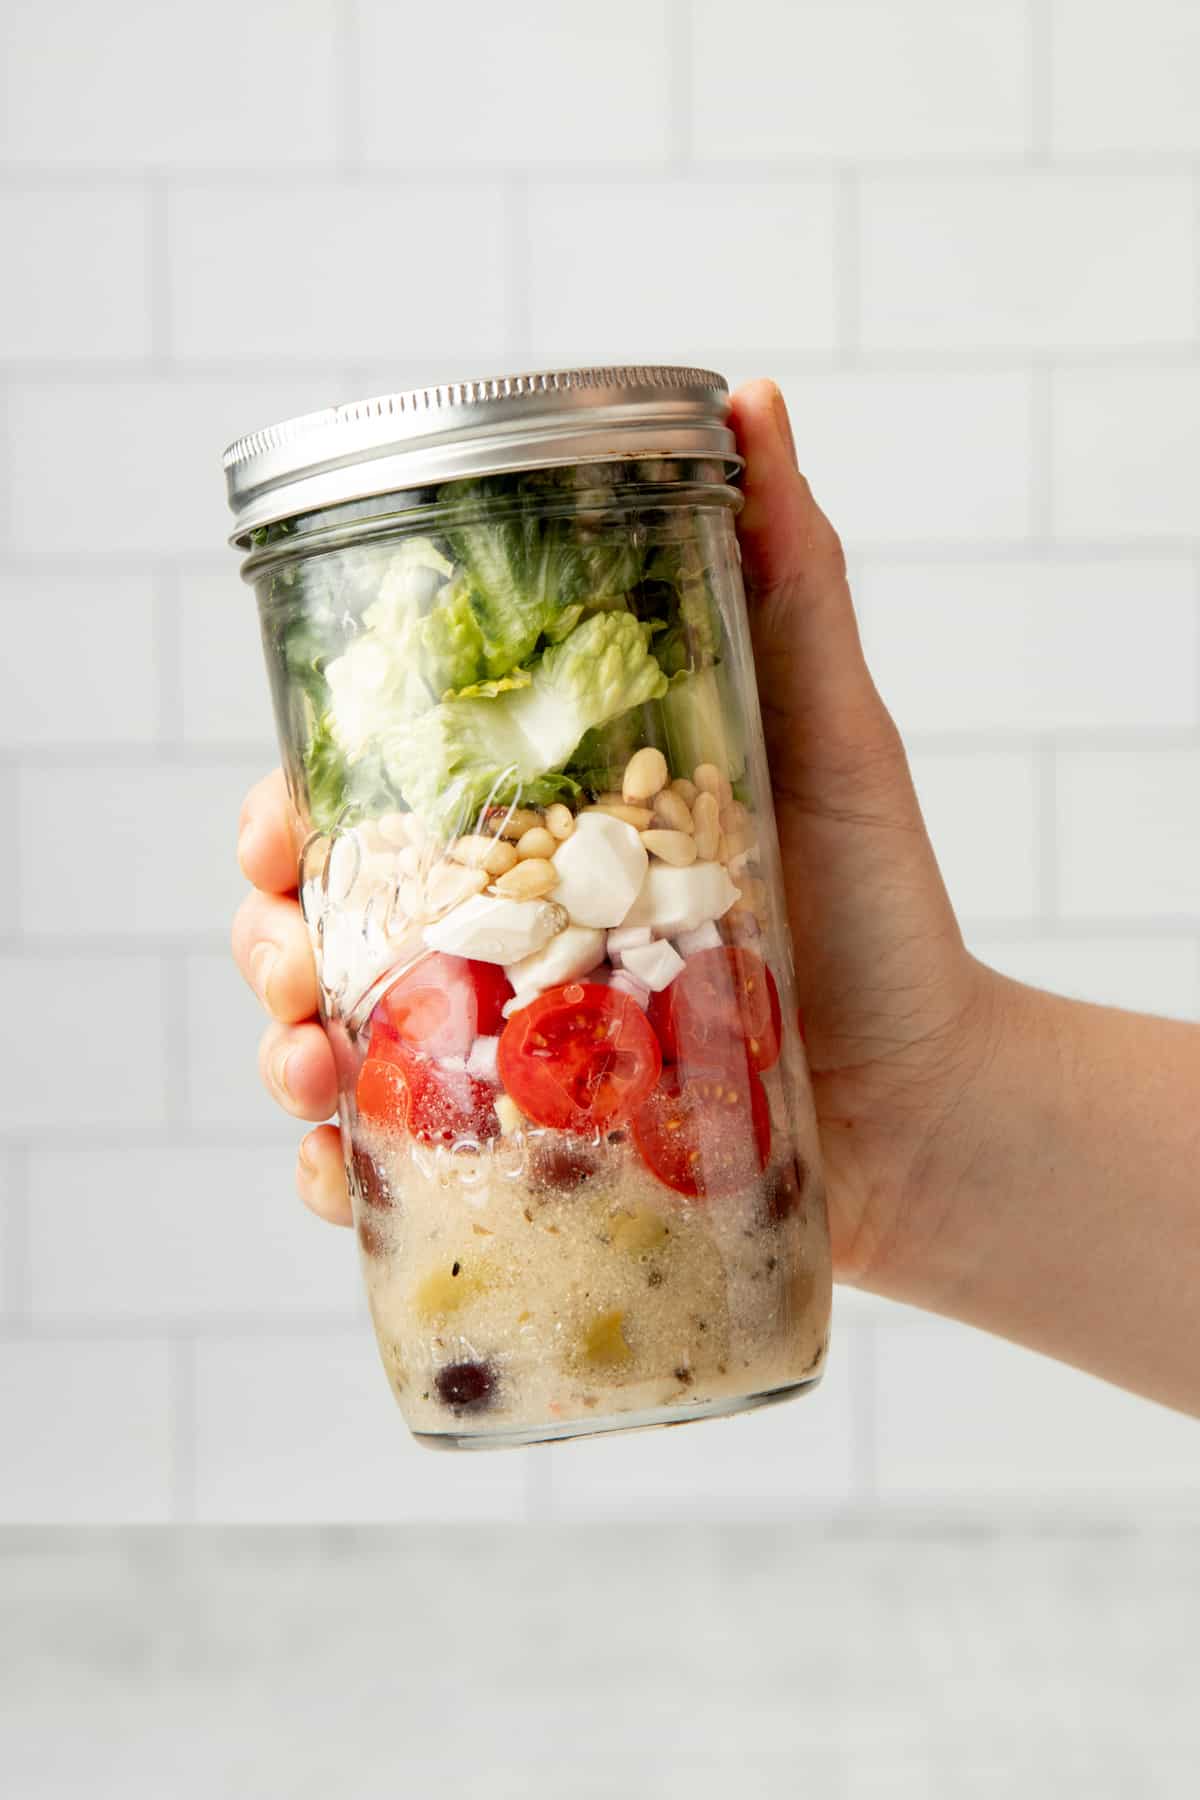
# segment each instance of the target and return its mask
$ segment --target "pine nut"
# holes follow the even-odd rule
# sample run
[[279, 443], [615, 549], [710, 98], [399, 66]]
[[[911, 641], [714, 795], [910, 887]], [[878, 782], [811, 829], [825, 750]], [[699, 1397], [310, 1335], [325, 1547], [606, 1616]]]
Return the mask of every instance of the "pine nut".
[[655, 822], [666, 828], [692, 835], [694, 831], [694, 823], [690, 809], [680, 796], [667, 789], [659, 793], [652, 802]]
[[715, 765], [710, 763], [697, 766], [693, 777], [697, 788], [716, 797], [720, 807], [728, 806], [733, 799], [732, 786]]
[[696, 847], [698, 859], [709, 861], [716, 859], [720, 835], [719, 808], [715, 795], [706, 791], [699, 791], [693, 811]]
[[723, 841], [722, 861], [731, 864], [736, 860], [745, 858], [752, 846], [750, 841], [744, 832], [736, 831], [726, 831], [722, 833]]
[[409, 843], [408, 821], [409, 815], [398, 812], [391, 812], [381, 816], [377, 822], [378, 831], [385, 841], [397, 847], [403, 847]]
[[453, 862], [442, 862], [432, 867], [425, 881], [425, 909], [427, 913], [438, 914], [483, 891], [487, 884], [487, 874], [481, 869], [472, 869]]
[[492, 884], [494, 892], [507, 898], [520, 899], [537, 899], [550, 892], [558, 882], [558, 872], [551, 861], [540, 858], [530, 858], [518, 863]]
[[575, 827], [574, 817], [569, 808], [563, 803], [554, 803], [545, 812], [545, 827], [556, 840], [563, 841], [571, 835]]
[[550, 831], [540, 826], [529, 829], [518, 841], [516, 847], [516, 856], [523, 860], [534, 858], [545, 860], [552, 858], [558, 846], [557, 841]]
[[683, 832], [668, 829], [664, 830], [643, 830], [640, 835], [642, 844], [648, 852], [664, 862], [677, 867], [685, 867], [696, 861], [697, 853], [696, 841], [694, 837]]
[[527, 808], [515, 807], [507, 810], [497, 809], [487, 818], [486, 827], [488, 831], [515, 842], [527, 831], [542, 824], [541, 814]]
[[501, 875], [514, 865], [518, 858], [518, 852], [512, 844], [502, 839], [479, 834], [468, 834], [458, 838], [451, 847], [449, 854], [454, 861], [471, 869], [483, 869], [493, 877]]
[[684, 778], [677, 778], [670, 783], [670, 791], [678, 795], [691, 808], [696, 798], [698, 790], [693, 782]]
[[640, 831], [648, 828], [652, 824], [653, 814], [649, 808], [626, 805], [619, 802], [601, 803], [585, 808], [585, 812], [601, 813], [618, 818]]
[[661, 751], [653, 746], [645, 746], [633, 754], [625, 770], [622, 782], [622, 798], [626, 804], [636, 804], [653, 798], [666, 786], [669, 776], [666, 760]]
[[738, 832], [745, 833], [749, 824], [750, 816], [745, 807], [738, 801], [733, 800], [721, 806], [720, 819], [722, 829], [728, 834]]
[[400, 880], [397, 887], [396, 906], [408, 921], [425, 916], [424, 885], [414, 878], [408, 877]]

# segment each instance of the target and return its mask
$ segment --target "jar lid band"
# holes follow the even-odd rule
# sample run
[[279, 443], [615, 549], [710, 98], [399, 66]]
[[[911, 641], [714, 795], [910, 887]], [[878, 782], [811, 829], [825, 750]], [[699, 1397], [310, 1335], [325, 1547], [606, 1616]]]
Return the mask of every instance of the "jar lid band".
[[245, 546], [253, 530], [297, 515], [377, 495], [471, 477], [588, 462], [657, 456], [716, 457], [733, 472], [741, 465], [728, 423], [729, 389], [719, 373], [685, 367], [648, 365], [569, 369], [520, 374], [410, 390], [335, 406], [255, 431], [235, 441], [223, 456], [229, 503], [236, 519], [232, 542]]

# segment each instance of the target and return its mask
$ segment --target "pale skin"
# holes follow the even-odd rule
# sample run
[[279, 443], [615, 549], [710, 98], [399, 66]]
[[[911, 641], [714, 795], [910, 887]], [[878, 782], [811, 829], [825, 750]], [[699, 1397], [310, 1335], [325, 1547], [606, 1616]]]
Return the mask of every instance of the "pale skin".
[[[786, 410], [773, 382], [754, 381], [734, 396], [732, 421], [746, 463], [740, 536], [799, 981], [827, 1179], [836, 1278], [1008, 1337], [1168, 1405], [1200, 1415], [1200, 1028], [1065, 1000], [1006, 980], [967, 953], [923, 823], [900, 738], [864, 661], [839, 540], [798, 470]], [[233, 921], [234, 957], [274, 1020], [263, 1037], [259, 1066], [270, 1093], [295, 1118], [326, 1121], [337, 1101], [332, 1053], [316, 1018], [316, 975], [295, 895], [297, 827], [278, 770], [250, 792], [241, 815], [238, 856], [252, 888]], [[297, 1173], [300, 1197], [324, 1219], [349, 1226], [351, 1216], [337, 1127], [322, 1122], [302, 1140]]]

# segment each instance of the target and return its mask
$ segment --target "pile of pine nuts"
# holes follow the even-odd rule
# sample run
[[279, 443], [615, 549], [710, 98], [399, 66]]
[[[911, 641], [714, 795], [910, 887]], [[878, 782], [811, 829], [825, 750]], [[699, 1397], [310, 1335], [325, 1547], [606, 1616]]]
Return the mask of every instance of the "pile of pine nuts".
[[[399, 868], [398, 904], [409, 918], [435, 918], [473, 895], [486, 891], [514, 899], [538, 899], [550, 894], [557, 883], [554, 852], [575, 831], [576, 817], [567, 805], [559, 801], [543, 809], [515, 806], [490, 810], [477, 831], [459, 836], [440, 854], [418, 814], [390, 813], [364, 826], [368, 851], [389, 851]], [[765, 883], [748, 870], [759, 854], [754, 816], [735, 797], [729, 780], [711, 763], [697, 765], [690, 778], [672, 778], [662, 751], [647, 745], [634, 753], [624, 771], [619, 792], [603, 793], [581, 809], [616, 817], [635, 829], [649, 856], [674, 867], [686, 867], [698, 861], [724, 863], [740, 892], [728, 916], [735, 935], [752, 934], [767, 923]]]

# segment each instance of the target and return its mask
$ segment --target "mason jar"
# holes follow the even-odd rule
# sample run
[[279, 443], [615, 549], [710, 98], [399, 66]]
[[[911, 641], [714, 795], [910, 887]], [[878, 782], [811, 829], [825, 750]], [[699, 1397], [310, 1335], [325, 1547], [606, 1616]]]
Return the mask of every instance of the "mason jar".
[[255, 588], [288, 789], [306, 835], [297, 880], [339, 1073], [341, 1132], [365, 1280], [383, 1365], [409, 1427], [424, 1444], [460, 1448], [523, 1444], [734, 1413], [801, 1393], [818, 1381], [827, 1347], [831, 1278], [825, 1207], [735, 533], [738, 461], [723, 379], [702, 370], [644, 367], [542, 373], [404, 393], [338, 407], [257, 432], [232, 445], [224, 461], [245, 577]]

